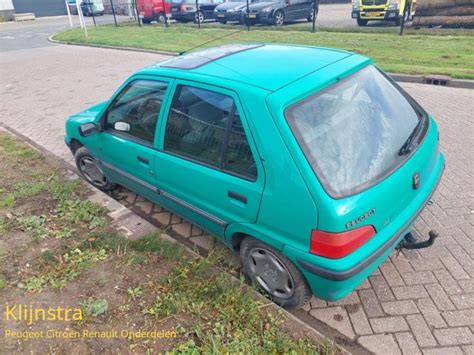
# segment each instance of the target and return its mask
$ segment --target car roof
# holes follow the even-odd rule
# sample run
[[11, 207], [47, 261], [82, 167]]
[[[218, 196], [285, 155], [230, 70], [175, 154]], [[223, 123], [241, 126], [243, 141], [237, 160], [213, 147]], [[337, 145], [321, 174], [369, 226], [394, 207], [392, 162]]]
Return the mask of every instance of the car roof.
[[336, 62], [351, 56], [356, 56], [367, 59], [359, 55], [340, 50], [307, 46], [269, 44], [234, 44], [204, 50], [180, 56], [144, 69], [145, 73], [153, 72], [157, 74], [167, 74], [178, 78], [185, 77], [184, 72], [189, 72], [215, 78], [235, 81], [259, 87], [269, 91], [275, 91], [299, 79]]

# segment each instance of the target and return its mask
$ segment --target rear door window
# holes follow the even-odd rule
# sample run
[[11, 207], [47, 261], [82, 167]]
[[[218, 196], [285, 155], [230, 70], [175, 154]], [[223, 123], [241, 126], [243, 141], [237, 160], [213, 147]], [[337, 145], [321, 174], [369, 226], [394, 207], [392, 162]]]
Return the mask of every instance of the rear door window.
[[[326, 190], [332, 196], [338, 198], [354, 194], [373, 185], [395, 170], [408, 156], [400, 153], [401, 148], [418, 125], [425, 121], [425, 115], [416, 104], [412, 102], [377, 69], [373, 66], [368, 66], [345, 79], [289, 107], [284, 113], [291, 129], [311, 166]], [[424, 133], [419, 135], [419, 141]]]
[[232, 174], [250, 179], [256, 179], [257, 171], [252, 152], [233, 98], [218, 92], [179, 84], [175, 92], [169, 113], [165, 131], [164, 149], [169, 152]]

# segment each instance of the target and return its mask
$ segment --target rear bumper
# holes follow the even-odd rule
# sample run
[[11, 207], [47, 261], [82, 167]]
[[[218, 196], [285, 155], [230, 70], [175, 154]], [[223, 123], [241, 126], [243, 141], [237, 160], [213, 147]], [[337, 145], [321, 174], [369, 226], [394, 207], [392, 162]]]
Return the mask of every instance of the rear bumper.
[[[298, 266], [305, 276], [314, 294], [322, 299], [333, 301], [340, 299], [349, 293], [376, 269], [391, 253], [407, 233], [411, 230], [416, 219], [420, 214], [434, 193], [441, 179], [444, 168], [444, 158], [441, 154], [431, 180], [427, 184], [428, 193], [411, 203], [400, 216], [368, 242], [366, 247], [370, 247], [369, 243], [376, 243], [381, 240], [386, 241], [374, 249], [368, 257], [358, 257], [357, 251], [341, 259], [331, 259], [332, 269], [321, 265], [321, 257], [287, 246], [283, 250], [284, 254]], [[344, 263], [344, 268], [339, 267]]]
[[[364, 10], [362, 11], [352, 11], [352, 18], [360, 18], [364, 20], [394, 20], [398, 18], [399, 16], [399, 11], [397, 10], [387, 10], [383, 11], [377, 10]], [[375, 16], [371, 15], [369, 15], [373, 13], [379, 14]]]

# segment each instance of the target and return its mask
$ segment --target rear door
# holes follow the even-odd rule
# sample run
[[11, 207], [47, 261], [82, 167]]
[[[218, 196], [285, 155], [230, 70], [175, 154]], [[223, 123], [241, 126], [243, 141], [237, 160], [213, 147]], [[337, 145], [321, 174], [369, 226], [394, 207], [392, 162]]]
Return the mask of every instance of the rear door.
[[156, 174], [158, 186], [169, 208], [176, 211], [215, 235], [223, 236], [226, 225], [237, 222], [252, 223], [256, 221], [264, 184], [264, 173], [252, 138], [237, 95], [230, 91], [212, 86], [177, 80], [172, 99], [167, 110], [167, 118], [162, 122], [159, 148], [156, 161]]

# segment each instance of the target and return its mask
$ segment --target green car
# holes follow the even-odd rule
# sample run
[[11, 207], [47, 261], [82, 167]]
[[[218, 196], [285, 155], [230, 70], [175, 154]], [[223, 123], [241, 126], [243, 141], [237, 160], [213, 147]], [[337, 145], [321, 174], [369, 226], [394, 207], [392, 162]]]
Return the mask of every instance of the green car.
[[239, 255], [244, 273], [277, 303], [288, 308], [303, 305], [312, 295], [333, 302], [347, 295], [379, 266], [397, 246], [416, 248], [429, 246], [437, 235], [433, 230], [428, 241], [418, 242], [410, 232], [416, 219], [435, 191], [444, 169], [444, 157], [439, 151], [439, 135], [436, 123], [414, 100], [366, 57], [339, 50], [300, 46], [253, 44], [237, 44], [208, 49], [174, 58], [138, 71], [127, 80], [110, 99], [70, 117], [67, 122], [65, 140], [75, 157], [77, 167], [86, 180], [101, 190], [110, 190], [119, 184], [178, 214], [219, 238]]

